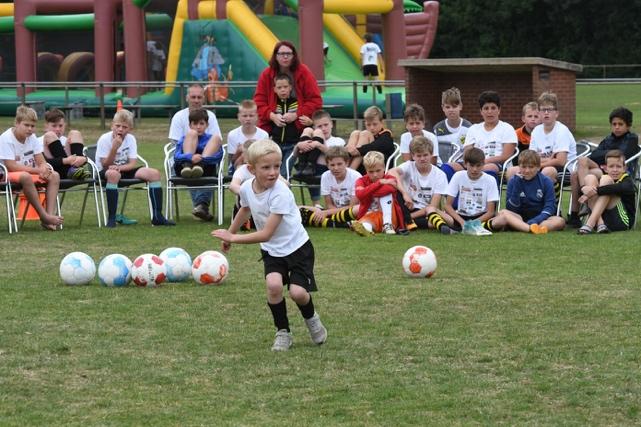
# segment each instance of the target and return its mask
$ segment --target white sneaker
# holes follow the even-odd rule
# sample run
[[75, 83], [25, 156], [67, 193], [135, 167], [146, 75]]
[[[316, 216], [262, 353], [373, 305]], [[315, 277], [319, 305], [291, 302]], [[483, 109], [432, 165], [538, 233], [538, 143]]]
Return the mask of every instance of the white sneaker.
[[292, 334], [285, 329], [281, 329], [276, 332], [275, 340], [273, 345], [271, 349], [273, 351], [287, 351], [292, 345]]
[[327, 330], [323, 325], [318, 314], [315, 312], [313, 317], [305, 320], [306, 325], [309, 331], [311, 339], [315, 344], [319, 345], [323, 344], [326, 340], [327, 336]]
[[388, 223], [387, 223], [383, 225], [383, 232], [386, 234], [391, 235], [395, 235], [396, 233], [392, 225]]
[[477, 236], [493, 235], [492, 234], [492, 232], [484, 228], [482, 227], [484, 226], [475, 226], [470, 234]]

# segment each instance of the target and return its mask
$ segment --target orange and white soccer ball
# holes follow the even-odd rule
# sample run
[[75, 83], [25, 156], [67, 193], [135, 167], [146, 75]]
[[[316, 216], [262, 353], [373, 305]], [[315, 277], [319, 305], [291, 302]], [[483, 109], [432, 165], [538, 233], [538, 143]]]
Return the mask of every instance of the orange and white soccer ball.
[[197, 257], [194, 260], [192, 267], [192, 276], [197, 283], [204, 285], [218, 285], [222, 283], [228, 275], [229, 269], [229, 265], [225, 256], [221, 253], [217, 251], [205, 251]]
[[139, 287], [155, 287], [162, 283], [166, 280], [166, 268], [163, 260], [155, 254], [143, 254], [136, 258], [133, 262], [131, 270], [131, 278], [135, 285]]
[[403, 269], [408, 276], [415, 277], [431, 277], [434, 273], [437, 267], [437, 262], [436, 257], [433, 251], [427, 247], [418, 245], [420, 246], [415, 246], [407, 250], [404, 255], [402, 261]]

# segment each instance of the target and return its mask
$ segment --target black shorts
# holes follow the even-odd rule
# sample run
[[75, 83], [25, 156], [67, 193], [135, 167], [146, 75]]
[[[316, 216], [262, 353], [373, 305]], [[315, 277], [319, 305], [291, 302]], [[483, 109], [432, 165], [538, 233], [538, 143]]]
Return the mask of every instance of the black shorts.
[[[211, 177], [213, 176], [217, 176], [217, 169], [216, 165], [208, 165], [199, 163], [195, 165], [202, 167], [204, 172], [203, 171], [203, 176]], [[174, 170], [177, 177], [180, 177], [181, 170], [188, 165], [188, 163], [179, 163], [174, 163]]]
[[623, 205], [621, 201], [618, 202], [616, 206], [611, 209], [606, 209], [602, 214], [602, 218], [605, 224], [609, 230], [614, 231], [625, 231], [629, 230], [631, 225], [629, 220], [629, 216]]
[[378, 76], [379, 74], [378, 70], [378, 66], [374, 64], [368, 64], [370, 65], [366, 65], [362, 66], [363, 75], [366, 77], [369, 76]]
[[[123, 172], [119, 172], [121, 173], [121, 179], [135, 179], [135, 176], [136, 172], [142, 167], [136, 167], [135, 169]], [[100, 177], [102, 181], [106, 182], [106, 178], [105, 174], [108, 169], [104, 169], [100, 171]]]
[[317, 288], [314, 275], [314, 249], [310, 239], [295, 251], [284, 257], [274, 257], [268, 254], [268, 252], [261, 249], [262, 258], [264, 265], [264, 271], [265, 277], [271, 273], [280, 273], [283, 279], [283, 285], [287, 285], [289, 290], [289, 285], [294, 284], [305, 288], [308, 292], [317, 291]]

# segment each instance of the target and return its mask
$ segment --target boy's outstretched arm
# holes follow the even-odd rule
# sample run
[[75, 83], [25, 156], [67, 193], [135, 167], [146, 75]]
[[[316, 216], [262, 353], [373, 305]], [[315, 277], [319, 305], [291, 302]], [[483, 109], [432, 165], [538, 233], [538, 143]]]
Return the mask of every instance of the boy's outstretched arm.
[[[249, 217], [250, 213], [249, 208], [241, 208], [228, 230], [220, 229], [215, 230], [211, 233], [213, 237], [220, 238], [223, 242], [223, 250], [228, 251], [232, 243], [251, 244], [264, 242], [270, 240], [272, 236], [282, 220], [282, 215], [272, 213], [268, 218], [263, 229], [257, 231], [252, 233], [244, 234], [235, 234], [239, 228], [241, 224], [245, 222]], [[244, 213], [243, 209], [248, 209]]]

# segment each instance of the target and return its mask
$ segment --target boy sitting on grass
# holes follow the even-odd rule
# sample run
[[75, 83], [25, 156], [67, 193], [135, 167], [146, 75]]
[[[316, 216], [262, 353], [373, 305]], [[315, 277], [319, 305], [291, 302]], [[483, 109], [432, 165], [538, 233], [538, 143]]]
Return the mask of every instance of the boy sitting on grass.
[[564, 218], [554, 215], [556, 208], [554, 188], [552, 181], [540, 172], [541, 161], [539, 155], [531, 150], [524, 150], [519, 156], [519, 162], [520, 174], [512, 177], [508, 183], [506, 201], [507, 208], [500, 211], [497, 216], [488, 221], [488, 228], [492, 231], [502, 231], [507, 229], [516, 231], [529, 232], [535, 234], [544, 234], [550, 231], [562, 230], [565, 226]]
[[581, 188], [582, 195], [579, 199], [579, 203], [587, 203], [591, 212], [585, 224], [578, 230], [578, 234], [592, 234], [595, 228], [597, 233], [607, 233], [611, 231], [623, 231], [631, 229], [635, 222], [636, 208], [635, 186], [632, 178], [626, 171], [624, 152], [617, 150], [611, 150], [605, 155], [606, 165], [606, 174], [599, 179], [594, 175], [586, 175], [585, 180], [586, 185]]

